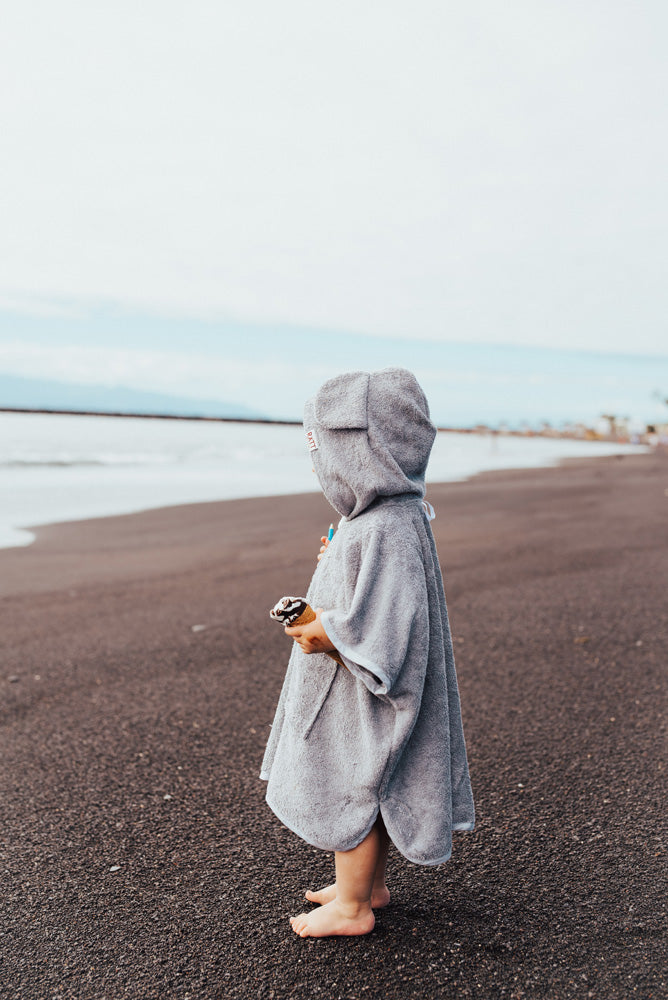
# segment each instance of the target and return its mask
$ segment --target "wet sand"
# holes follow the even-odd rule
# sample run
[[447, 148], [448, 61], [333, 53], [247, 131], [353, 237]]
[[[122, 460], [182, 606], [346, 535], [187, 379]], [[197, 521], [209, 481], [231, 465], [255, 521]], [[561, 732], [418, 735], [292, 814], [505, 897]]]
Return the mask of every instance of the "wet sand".
[[656, 454], [570, 461], [555, 469], [483, 473], [470, 481], [429, 487], [454, 639], [477, 816], [476, 832], [456, 835], [452, 861], [433, 869], [412, 865], [392, 850], [389, 875], [393, 900], [367, 938], [299, 940], [287, 920], [305, 907], [302, 890], [329, 882], [333, 860], [285, 830], [266, 806], [258, 771], [287, 660], [288, 642], [266, 612], [281, 594], [304, 592], [332, 509], [317, 495], [198, 504], [38, 529], [33, 546], [0, 551], [1, 845], [0, 997], [71, 1000], [135, 998], [320, 998], [597, 998], [666, 997], [666, 664], [668, 660], [668, 456]]

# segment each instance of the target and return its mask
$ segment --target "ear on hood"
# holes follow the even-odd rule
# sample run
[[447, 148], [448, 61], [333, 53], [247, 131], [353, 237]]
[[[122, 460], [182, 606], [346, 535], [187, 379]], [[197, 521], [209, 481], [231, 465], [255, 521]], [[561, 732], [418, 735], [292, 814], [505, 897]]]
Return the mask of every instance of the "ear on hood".
[[368, 427], [368, 418], [367, 414], [369, 383], [370, 375], [364, 372], [353, 372], [336, 376], [325, 383], [318, 392], [314, 400], [314, 408], [315, 418], [321, 427], [331, 430], [359, 429], [365, 431]]

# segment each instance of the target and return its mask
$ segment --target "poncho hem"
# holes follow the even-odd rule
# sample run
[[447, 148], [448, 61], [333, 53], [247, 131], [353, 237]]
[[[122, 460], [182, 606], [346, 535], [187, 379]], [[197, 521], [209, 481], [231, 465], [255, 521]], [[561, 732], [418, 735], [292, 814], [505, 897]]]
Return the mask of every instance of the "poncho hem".
[[282, 824], [288, 829], [307, 843], [316, 848], [322, 850], [329, 852], [345, 852], [351, 850], [356, 847], [364, 840], [371, 830], [381, 809], [377, 808], [370, 823], [363, 833], [358, 837], [347, 847], [334, 847], [330, 845], [326, 845], [305, 834], [293, 824], [287, 821], [284, 817], [270, 801], [265, 796], [268, 805]]
[[[328, 852], [346, 852], [355, 848], [367, 837], [382, 810], [378, 807], [372, 820], [365, 832], [348, 847], [334, 847], [320, 843], [309, 836], [285, 819], [272, 803], [266, 798], [267, 803], [280, 822], [288, 829], [310, 845], [318, 849]], [[447, 854], [433, 860], [426, 860], [422, 858], [409, 856], [403, 849], [399, 852], [405, 859], [411, 863], [427, 866], [434, 866], [445, 863], [452, 858], [452, 846]], [[463, 831], [470, 831], [474, 829], [474, 823], [458, 824], [451, 826], [452, 832]], [[261, 772], [260, 780], [268, 780], [268, 776], [262, 777], [267, 772]], [[392, 840], [393, 845], [398, 850], [395, 845]]]

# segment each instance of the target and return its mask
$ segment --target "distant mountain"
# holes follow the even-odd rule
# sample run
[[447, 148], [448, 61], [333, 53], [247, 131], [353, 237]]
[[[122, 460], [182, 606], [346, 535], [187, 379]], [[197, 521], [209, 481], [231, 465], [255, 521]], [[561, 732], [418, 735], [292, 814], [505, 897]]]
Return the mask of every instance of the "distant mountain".
[[0, 408], [18, 408], [106, 412], [112, 413], [161, 414], [173, 416], [192, 416], [252, 419], [266, 419], [266, 415], [242, 405], [222, 400], [196, 399], [120, 386], [89, 385], [28, 378], [0, 373]]

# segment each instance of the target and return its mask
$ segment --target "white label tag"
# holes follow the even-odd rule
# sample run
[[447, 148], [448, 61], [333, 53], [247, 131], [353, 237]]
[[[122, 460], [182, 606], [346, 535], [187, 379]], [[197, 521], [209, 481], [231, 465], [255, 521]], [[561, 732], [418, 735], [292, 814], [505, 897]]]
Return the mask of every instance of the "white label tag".
[[310, 452], [318, 449], [318, 443], [314, 431], [307, 431], [306, 433], [308, 448]]

